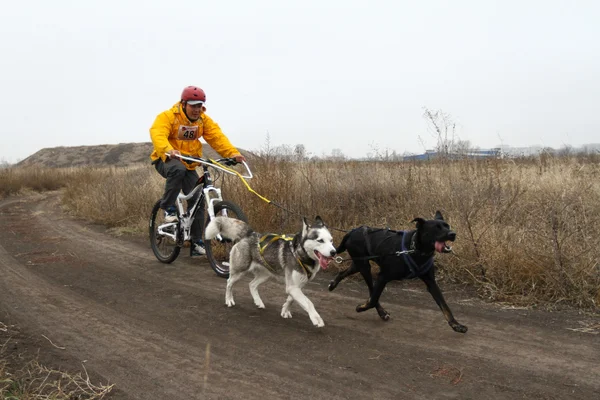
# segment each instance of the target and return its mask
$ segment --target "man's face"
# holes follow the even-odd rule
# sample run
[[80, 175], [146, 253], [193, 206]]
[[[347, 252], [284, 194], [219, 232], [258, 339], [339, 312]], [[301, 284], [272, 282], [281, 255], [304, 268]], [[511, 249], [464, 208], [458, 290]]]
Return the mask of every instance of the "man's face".
[[186, 114], [190, 120], [190, 121], [194, 122], [200, 118], [201, 111], [202, 111], [203, 104], [204, 103], [191, 105], [187, 103], [185, 105], [185, 110]]

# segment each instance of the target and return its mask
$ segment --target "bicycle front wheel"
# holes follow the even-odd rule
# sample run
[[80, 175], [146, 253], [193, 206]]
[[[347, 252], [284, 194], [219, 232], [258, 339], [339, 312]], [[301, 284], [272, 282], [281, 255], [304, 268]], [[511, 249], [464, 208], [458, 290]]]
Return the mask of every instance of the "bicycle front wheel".
[[180, 237], [181, 233], [179, 227], [179, 222], [167, 224], [164, 220], [164, 212], [160, 207], [160, 199], [154, 206], [152, 210], [149, 227], [150, 244], [154, 254], [158, 260], [164, 263], [172, 263], [178, 256], [181, 250], [180, 241]]
[[[215, 239], [204, 241], [206, 251], [206, 255], [212, 268], [218, 276], [225, 278], [229, 278], [229, 256], [233, 243], [229, 240], [219, 240], [215, 238]], [[243, 221], [247, 223], [248, 219], [247, 218], [239, 206], [229, 201], [222, 201], [214, 204], [215, 216], [224, 216], [230, 218], [235, 218]], [[210, 222], [207, 218], [207, 225]]]

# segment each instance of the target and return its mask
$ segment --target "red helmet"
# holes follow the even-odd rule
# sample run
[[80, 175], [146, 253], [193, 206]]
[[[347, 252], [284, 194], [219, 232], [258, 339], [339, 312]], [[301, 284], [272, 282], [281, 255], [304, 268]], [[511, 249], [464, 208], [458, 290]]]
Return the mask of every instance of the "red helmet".
[[189, 86], [183, 89], [181, 96], [181, 101], [184, 101], [191, 105], [204, 103], [206, 100], [206, 94], [201, 88], [193, 86]]

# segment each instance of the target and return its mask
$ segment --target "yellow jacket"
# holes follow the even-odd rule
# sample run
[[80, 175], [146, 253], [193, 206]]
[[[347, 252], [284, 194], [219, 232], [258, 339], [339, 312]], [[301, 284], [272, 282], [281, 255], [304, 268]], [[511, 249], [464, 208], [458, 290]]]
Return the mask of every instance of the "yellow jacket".
[[[181, 104], [177, 103], [170, 109], [158, 115], [150, 129], [150, 134], [154, 149], [150, 157], [154, 161], [160, 158], [166, 162], [166, 152], [173, 150], [179, 150], [182, 154], [197, 157], [202, 157], [202, 144], [199, 139], [203, 137], [206, 142], [218, 153], [223, 157], [230, 157], [240, 152], [232, 145], [227, 137], [223, 133], [217, 123], [204, 113], [204, 108], [199, 119], [194, 122], [189, 121], [184, 112]], [[193, 170], [200, 164], [196, 163], [189, 164], [184, 163], [189, 170]]]

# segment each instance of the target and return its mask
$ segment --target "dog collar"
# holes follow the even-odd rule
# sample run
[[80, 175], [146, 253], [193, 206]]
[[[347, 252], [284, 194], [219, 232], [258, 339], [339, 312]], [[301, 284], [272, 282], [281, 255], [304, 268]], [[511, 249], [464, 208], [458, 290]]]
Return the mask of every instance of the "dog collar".
[[414, 231], [414, 233], [411, 238], [410, 243], [410, 252], [415, 253], [419, 253], [422, 255], [428, 255], [432, 258], [435, 252], [435, 251], [429, 252], [431, 253], [426, 253], [421, 251], [416, 248], [416, 241], [417, 231]]

